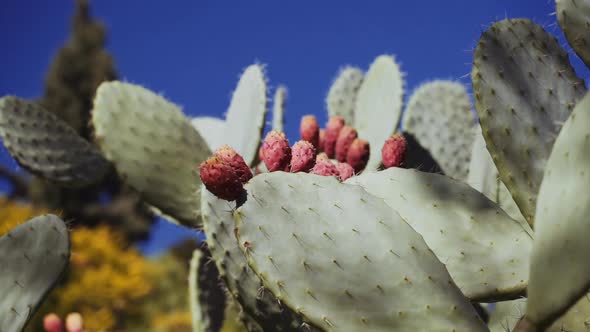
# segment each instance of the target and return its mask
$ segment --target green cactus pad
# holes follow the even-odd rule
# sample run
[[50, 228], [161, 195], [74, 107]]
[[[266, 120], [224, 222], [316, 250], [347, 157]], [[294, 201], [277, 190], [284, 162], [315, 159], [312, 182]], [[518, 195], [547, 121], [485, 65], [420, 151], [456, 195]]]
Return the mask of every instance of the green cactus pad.
[[465, 87], [460, 83], [449, 81], [433, 81], [422, 85], [411, 95], [403, 119], [403, 124], [404, 131], [411, 133], [423, 147], [429, 150], [431, 154], [441, 167], [445, 174], [459, 180], [466, 180], [468, 174], [473, 140], [475, 120], [474, 114], [471, 109], [471, 103]]
[[535, 204], [545, 165], [555, 138], [562, 125], [578, 100], [582, 97], [585, 91], [585, 83], [576, 76], [569, 62], [567, 53], [561, 48], [556, 40], [539, 26], [526, 19], [512, 19], [498, 22], [482, 34], [475, 52], [472, 74], [473, 87], [475, 94], [475, 102], [487, 147], [497, 167], [500, 177], [511, 193], [520, 210], [530, 224], [534, 223]]
[[382, 200], [370, 195], [359, 186], [339, 183], [335, 178], [302, 173], [273, 172], [255, 176], [245, 187], [248, 193], [245, 203], [234, 212], [239, 245], [249, 259], [248, 264], [262, 278], [264, 285], [283, 303], [305, 316], [307, 320], [326, 330], [351, 331], [419, 331], [484, 331], [485, 327], [472, 306], [455, 285], [444, 266], [434, 255], [420, 236]]
[[211, 151], [214, 151], [219, 148], [224, 144], [226, 140], [227, 134], [225, 130], [225, 124], [224, 120], [212, 117], [197, 117], [192, 119], [191, 122], [192, 125], [199, 133], [205, 140]]
[[491, 332], [502, 332], [513, 331], [516, 324], [521, 318], [524, 315], [526, 306], [526, 298], [515, 299], [515, 300], [500, 302], [496, 303], [490, 314], [490, 319], [488, 323], [488, 326]]
[[227, 110], [225, 133], [227, 135], [227, 144], [240, 154], [248, 165], [252, 166], [257, 158], [258, 151], [263, 129], [267, 107], [266, 82], [263, 66], [256, 64], [246, 68], [242, 75], [234, 92], [228, 111]]
[[287, 89], [283, 86], [279, 86], [275, 92], [273, 103], [272, 129], [280, 132], [284, 132], [284, 119], [285, 107], [287, 96]]
[[484, 138], [479, 127], [477, 127], [473, 145], [467, 182], [472, 187], [485, 195], [486, 197], [495, 202], [513, 219], [521, 221], [525, 220], [505, 185], [499, 178], [498, 172], [494, 163], [486, 147]]
[[272, 294], [261, 287], [262, 283], [258, 277], [249, 267], [245, 256], [239, 248], [234, 232], [233, 210], [235, 209], [235, 202], [229, 202], [217, 198], [203, 187], [202, 192], [201, 208], [204, 227], [207, 238], [208, 247], [229, 291], [242, 307], [246, 316], [256, 321], [265, 331], [297, 331], [303, 322], [300, 317], [280, 304]]
[[201, 181], [198, 172], [199, 164], [212, 154], [205, 141], [178, 107], [160, 96], [142, 87], [122, 82], [114, 81], [102, 83], [97, 90], [92, 117], [97, 142], [105, 155], [115, 166], [118, 172], [129, 185], [140, 193], [145, 201], [187, 226], [200, 227], [200, 216], [199, 209]]
[[590, 1], [586, 0], [556, 0], [556, 10], [559, 23], [569, 43], [573, 48], [578, 56], [583, 60], [586, 66], [590, 67]]
[[401, 115], [404, 91], [404, 84], [403, 75], [400, 70], [398, 65], [392, 56], [382, 55], [377, 57], [370, 67], [359, 90], [356, 101], [354, 126], [357, 130], [360, 137], [366, 140], [370, 143], [370, 158], [365, 170], [375, 170], [381, 165], [381, 150], [384, 142], [388, 138], [395, 132], [398, 127], [399, 121]]
[[540, 188], [536, 211], [535, 240], [531, 261], [527, 314], [528, 319], [542, 327], [549, 324], [577, 301], [587, 291], [590, 284], [590, 267], [587, 256], [590, 251], [590, 242], [588, 238], [590, 234], [590, 190], [590, 126], [590, 95], [587, 95], [576, 107], [564, 125], [554, 144], [553, 150], [547, 162], [544, 178]]
[[0, 278], [0, 332], [17, 332], [22, 330], [28, 321], [33, 315], [45, 297], [57, 282], [68, 264], [70, 253], [70, 243], [68, 231], [64, 222], [56, 216], [48, 214], [34, 218], [23, 224], [19, 225], [0, 238], [0, 265], [1, 269]]
[[11, 96], [0, 98], [0, 136], [6, 148], [19, 164], [33, 173], [43, 178], [63, 185], [80, 186], [90, 184], [101, 180], [110, 169], [110, 164], [91, 144], [78, 135], [76, 131], [52, 113], [46, 110], [38, 104]]
[[446, 266], [453, 279], [468, 298], [475, 301], [495, 301], [515, 298], [523, 294], [527, 284], [529, 259], [532, 246], [532, 239], [529, 226], [524, 222], [517, 222], [504, 213], [499, 207], [480, 193], [464, 183], [441, 175], [422, 172], [410, 169], [391, 168], [380, 172], [364, 174], [350, 179], [347, 183], [360, 185], [371, 194], [382, 198], [407, 222], [423, 237], [428, 245]]
[[193, 332], [216, 332], [220, 331], [224, 321], [224, 313], [226, 305], [225, 291], [221, 285], [222, 283], [219, 272], [208, 251], [204, 248], [193, 251], [193, 256], [190, 262], [189, 279], [189, 300], [192, 316]]
[[346, 123], [353, 126], [355, 122], [355, 111], [357, 95], [364, 78], [363, 71], [355, 67], [348, 66], [341, 69], [337, 77], [332, 84], [326, 98], [326, 104], [329, 117], [336, 116], [343, 117]]

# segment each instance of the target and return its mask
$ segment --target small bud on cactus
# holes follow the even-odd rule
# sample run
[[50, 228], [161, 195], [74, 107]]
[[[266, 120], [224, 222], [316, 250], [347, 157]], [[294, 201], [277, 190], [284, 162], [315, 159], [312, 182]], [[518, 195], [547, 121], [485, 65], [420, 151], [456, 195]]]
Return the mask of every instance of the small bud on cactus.
[[241, 156], [234, 150], [230, 146], [225, 145], [216, 150], [214, 155], [222, 160], [231, 166], [238, 176], [242, 184], [249, 181], [252, 177], [252, 173], [250, 169]]
[[321, 160], [317, 162], [311, 170], [310, 173], [313, 174], [324, 176], [332, 176], [339, 177], [339, 173], [337, 167], [330, 160], [324, 161], [325, 160]]
[[316, 157], [316, 151], [314, 147], [310, 142], [304, 140], [300, 140], [294, 144], [291, 150], [292, 155], [291, 160], [291, 166], [290, 171], [294, 173], [297, 172], [307, 172], [314, 166]]
[[49, 313], [51, 314], [46, 315], [43, 320], [43, 324], [45, 332], [62, 332], [63, 328], [63, 325], [61, 319], [54, 313]]
[[349, 126], [344, 126], [340, 131], [337, 141], [336, 140], [335, 155], [336, 159], [341, 162], [345, 162], [349, 148], [354, 140], [358, 137], [357, 130]]
[[307, 115], [302, 117], [300, 127], [300, 134], [302, 140], [310, 142], [316, 149], [319, 145], [319, 140], [320, 130], [315, 116], [311, 115]]
[[404, 136], [399, 134], [395, 134], [386, 140], [383, 146], [382, 151], [382, 161], [385, 168], [395, 167], [399, 167], [405, 159], [405, 155], [407, 146], [406, 140]]
[[352, 166], [347, 163], [343, 163], [339, 162], [335, 165], [339, 173], [339, 177], [340, 181], [344, 181], [353, 176], [354, 176], [355, 172]]
[[242, 183], [238, 175], [231, 166], [215, 155], [200, 165], [200, 177], [206, 188], [216, 196], [222, 199], [230, 201], [236, 200], [241, 195], [243, 191]]
[[329, 158], [334, 158], [335, 154], [336, 141], [337, 141], [340, 131], [344, 127], [345, 123], [344, 118], [337, 116], [332, 116], [329, 120], [326, 126], [325, 133], [325, 137], [324, 150]]
[[326, 153], [322, 152], [322, 153], [317, 154], [316, 159], [316, 163], [320, 161], [330, 161], [330, 160]]
[[291, 158], [291, 151], [288, 140], [283, 133], [276, 131], [270, 131], [267, 135], [263, 143], [262, 150], [263, 148], [263, 160], [269, 172], [288, 170], [289, 163]]
[[324, 151], [325, 141], [325, 131], [324, 129], [320, 129], [319, 134], [319, 144], [318, 142], [317, 152], [322, 152]]
[[360, 172], [366, 167], [370, 156], [370, 147], [369, 143], [365, 140], [360, 139], [356, 138], [351, 144], [348, 150], [346, 161], [354, 170], [356, 174]]
[[68, 332], [83, 332], [83, 319], [80, 313], [71, 313], [67, 315], [66, 320], [66, 328]]

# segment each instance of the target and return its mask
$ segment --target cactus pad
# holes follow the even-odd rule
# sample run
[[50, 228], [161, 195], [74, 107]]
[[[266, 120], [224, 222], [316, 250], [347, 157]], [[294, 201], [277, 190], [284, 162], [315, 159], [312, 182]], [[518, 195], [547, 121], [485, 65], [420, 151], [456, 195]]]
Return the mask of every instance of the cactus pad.
[[556, 10], [558, 17], [559, 24], [564, 32], [565, 35], [570, 44], [578, 55], [584, 62], [590, 68], [590, 32], [589, 28], [590, 22], [590, 1], [586, 0], [556, 0]]
[[381, 148], [386, 139], [390, 137], [398, 127], [399, 121], [401, 115], [404, 91], [404, 83], [403, 76], [397, 64], [392, 56], [383, 55], [376, 58], [370, 67], [361, 86], [358, 93], [356, 102], [354, 126], [357, 130], [360, 137], [367, 140], [370, 144], [371, 149], [369, 162], [366, 168], [369, 171], [377, 169], [381, 163]]
[[337, 77], [332, 84], [326, 98], [326, 103], [329, 117], [338, 116], [344, 118], [345, 122], [351, 125], [354, 124], [355, 118], [355, 111], [357, 95], [363, 81], [363, 71], [357, 68], [348, 66], [341, 69]]
[[55, 285], [68, 264], [70, 253], [70, 242], [67, 228], [64, 222], [55, 215], [44, 215], [32, 219], [25, 223], [18, 226], [0, 238], [0, 265], [2, 270], [0, 277], [0, 332], [16, 332], [21, 331], [37, 309], [47, 294]]
[[220, 331], [223, 324], [226, 305], [225, 291], [221, 285], [221, 281], [218, 270], [207, 249], [202, 248], [194, 251], [193, 256], [190, 262], [189, 281], [189, 300], [191, 309], [193, 328], [193, 332], [216, 332]]
[[586, 255], [590, 250], [590, 243], [588, 239], [590, 227], [588, 216], [590, 212], [590, 178], [589, 174], [590, 162], [590, 126], [590, 95], [587, 95], [576, 107], [564, 125], [554, 144], [553, 150], [547, 162], [545, 174], [540, 188], [536, 212], [535, 234], [528, 291], [528, 303], [526, 316], [531, 321], [541, 327], [547, 325], [573, 305], [587, 291], [590, 284], [590, 266]]
[[191, 122], [192, 125], [199, 133], [205, 140], [211, 151], [213, 151], [219, 148], [225, 144], [226, 138], [225, 124], [224, 120], [219, 119], [214, 117], [205, 117], [197, 117], [192, 119]]
[[287, 89], [283, 86], [279, 86], [275, 92], [273, 104], [272, 129], [280, 132], [284, 132], [284, 119], [285, 107], [287, 96]]
[[200, 226], [199, 200], [200, 196], [199, 191], [201, 182], [198, 172], [198, 167], [211, 153], [205, 141], [178, 107], [156, 94], [142, 87], [122, 82], [103, 82], [99, 87], [96, 94], [92, 119], [96, 134], [96, 139], [106, 157], [113, 162], [118, 172], [127, 183], [141, 194], [146, 201], [185, 225], [196, 227]]
[[424, 148], [428, 149], [445, 174], [459, 180], [467, 180], [469, 162], [471, 154], [473, 139], [473, 130], [475, 123], [475, 118], [471, 108], [471, 103], [465, 87], [460, 83], [449, 81], [434, 81], [422, 85], [410, 97], [403, 119], [403, 125], [404, 131], [411, 133]]
[[555, 138], [576, 103], [585, 93], [585, 83], [576, 76], [569, 62], [567, 53], [561, 48], [556, 40], [541, 27], [526, 19], [500, 20], [482, 34], [475, 52], [472, 76], [476, 107], [487, 147], [497, 167], [500, 177], [507, 187], [519, 208], [530, 224], [534, 222], [535, 204], [545, 165]]
[[360, 186], [342, 184], [332, 177], [324, 177], [310, 174], [274, 172], [257, 175], [246, 186], [248, 196], [244, 204], [234, 212], [239, 246], [249, 259], [249, 265], [262, 279], [265, 285], [280, 301], [303, 315], [305, 319], [327, 330], [350, 331], [413, 331], [417, 330], [440, 331], [484, 331], [485, 327], [470, 304], [451, 279], [443, 264], [437, 259], [418, 234], [382, 200], [365, 192]]
[[78, 135], [76, 131], [52, 113], [46, 110], [38, 104], [14, 97], [8, 96], [0, 99], [0, 136], [7, 149], [19, 164], [33, 173], [51, 181], [66, 185], [79, 186], [99, 181], [110, 169], [110, 164], [91, 144]]

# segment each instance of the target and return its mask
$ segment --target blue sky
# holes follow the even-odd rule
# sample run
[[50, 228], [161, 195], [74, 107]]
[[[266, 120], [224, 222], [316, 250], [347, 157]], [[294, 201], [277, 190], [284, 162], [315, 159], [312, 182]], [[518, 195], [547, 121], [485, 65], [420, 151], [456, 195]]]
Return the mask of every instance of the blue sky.
[[[285, 84], [289, 90], [286, 118], [286, 130], [289, 137], [294, 139], [301, 115], [314, 113], [322, 123], [326, 120], [324, 99], [331, 82], [342, 65], [355, 65], [365, 69], [378, 54], [395, 54], [406, 76], [407, 95], [422, 82], [438, 78], [458, 80], [468, 85], [473, 49], [481, 32], [495, 20], [519, 17], [531, 18], [559, 37], [563, 45], [563, 37], [556, 23], [554, 2], [547, 0], [450, 0], [395, 1], [391, 0], [356, 1], [340, 0], [259, 1], [187, 0], [165, 1], [125, 0], [94, 0], [92, 4], [93, 14], [106, 24], [109, 32], [108, 48], [114, 57], [117, 69], [123, 79], [145, 86], [164, 95], [172, 101], [183, 106], [186, 114], [222, 116], [228, 106], [231, 93], [243, 68], [254, 62], [266, 63], [270, 87]], [[0, 12], [0, 39], [3, 45], [1, 54], [0, 95], [13, 94], [27, 99], [42, 95], [44, 77], [52, 57], [67, 38], [74, 1], [24, 0], [3, 0]], [[166, 245], [180, 236], [177, 229], [158, 224], [158, 232], [146, 250], [152, 251]], [[586, 79], [589, 73], [572, 54], [572, 59], [579, 75]], [[16, 167], [1, 149], [0, 162]]]

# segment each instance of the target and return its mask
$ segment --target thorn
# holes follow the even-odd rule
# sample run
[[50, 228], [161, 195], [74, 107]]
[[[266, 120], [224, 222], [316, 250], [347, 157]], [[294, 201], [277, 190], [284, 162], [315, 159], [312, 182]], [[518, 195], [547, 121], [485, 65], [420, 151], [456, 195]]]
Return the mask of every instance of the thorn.
[[341, 266], [335, 258], [333, 258], [332, 261], [333, 263], [341, 269], [343, 268]]
[[313, 294], [309, 288], [307, 288], [306, 290], [305, 288], [305, 293], [311, 297], [315, 300], [317, 301], [317, 299]]

